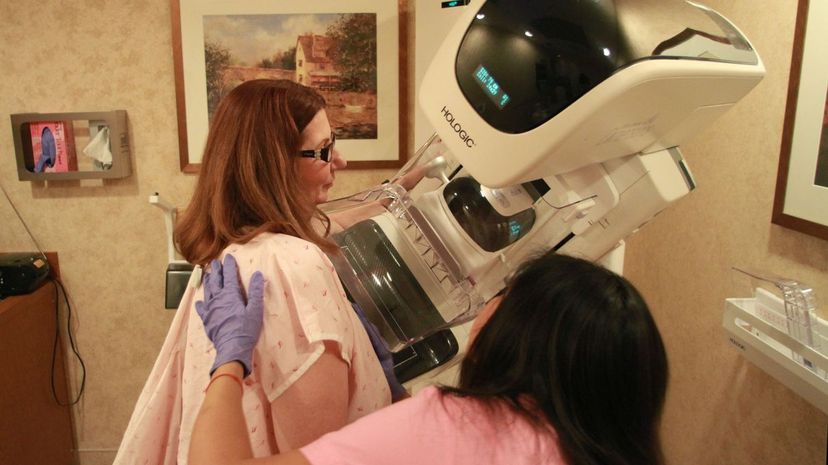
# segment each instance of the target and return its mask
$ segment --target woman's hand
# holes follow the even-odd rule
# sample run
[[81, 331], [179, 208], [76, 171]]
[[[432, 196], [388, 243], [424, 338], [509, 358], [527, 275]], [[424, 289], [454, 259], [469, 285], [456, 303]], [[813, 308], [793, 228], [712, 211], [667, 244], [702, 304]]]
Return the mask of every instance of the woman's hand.
[[[190, 464], [223, 465], [248, 464], [252, 461], [264, 464], [311, 465], [298, 450], [279, 456], [254, 459], [242, 406], [243, 388], [234, 384], [243, 366], [245, 377], [250, 373], [253, 350], [258, 340], [263, 320], [263, 292], [265, 283], [262, 274], [258, 271], [253, 274], [248, 289], [248, 300], [245, 304], [235, 258], [228, 254], [224, 260], [224, 266], [215, 259], [211, 264], [211, 270], [203, 279], [204, 301], [196, 302], [196, 309], [203, 322], [208, 336], [216, 348], [216, 359], [211, 372], [212, 381], [208, 385], [193, 429], [188, 455]], [[230, 362], [239, 361], [242, 367]]]
[[204, 301], [196, 301], [196, 310], [203, 322], [208, 337], [216, 348], [216, 359], [210, 371], [211, 376], [219, 366], [237, 360], [243, 365], [245, 378], [250, 374], [252, 367], [252, 353], [260, 335], [263, 317], [263, 300], [264, 280], [262, 274], [257, 271], [252, 275], [248, 291], [248, 300], [246, 305], [240, 283], [237, 264], [233, 256], [228, 254], [225, 258], [223, 267], [219, 260], [213, 260], [210, 272], [203, 277]]
[[407, 391], [398, 380], [395, 373], [394, 368], [393, 354], [388, 348], [379, 330], [367, 317], [361, 307], [357, 304], [352, 302], [351, 304], [360, 321], [365, 329], [377, 357], [383, 370], [391, 392], [393, 402], [410, 397]]

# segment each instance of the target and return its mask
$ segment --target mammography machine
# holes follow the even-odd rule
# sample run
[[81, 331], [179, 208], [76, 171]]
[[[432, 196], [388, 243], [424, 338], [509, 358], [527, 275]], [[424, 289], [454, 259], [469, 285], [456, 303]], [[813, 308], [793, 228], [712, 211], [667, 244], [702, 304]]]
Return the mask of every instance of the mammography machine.
[[[361, 305], [395, 352], [402, 353], [450, 327], [471, 319], [488, 299], [501, 290], [510, 273], [527, 258], [548, 249], [593, 260], [605, 260], [623, 239], [694, 188], [694, 181], [678, 147], [730, 108], [762, 79], [765, 67], [744, 34], [718, 13], [694, 2], [678, 0], [491, 0], [470, 5], [443, 42], [421, 84], [419, 103], [436, 132], [391, 182], [324, 205], [337, 231], [333, 236], [344, 253], [333, 261], [351, 298]], [[450, 356], [452, 342], [439, 342], [419, 349], [440, 364], [439, 355]], [[400, 356], [397, 368], [404, 369], [408, 359]]]

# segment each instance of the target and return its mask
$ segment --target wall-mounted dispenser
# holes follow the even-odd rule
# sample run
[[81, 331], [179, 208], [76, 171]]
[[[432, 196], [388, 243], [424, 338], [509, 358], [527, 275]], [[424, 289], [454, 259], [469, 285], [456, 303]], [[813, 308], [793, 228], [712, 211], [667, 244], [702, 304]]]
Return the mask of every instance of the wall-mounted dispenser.
[[155, 193], [149, 197], [149, 203], [158, 207], [164, 212], [168, 254], [168, 264], [166, 272], [165, 291], [165, 309], [177, 309], [193, 272], [194, 266], [188, 262], [177, 257], [173, 239], [173, 230], [177, 209], [173, 206], [162, 199], [158, 193]]
[[68, 180], [108, 178], [122, 178], [131, 175], [126, 110], [100, 112], [58, 113], [28, 113], [11, 115], [11, 121], [19, 179], [33, 181]]
[[813, 289], [796, 280], [774, 276], [764, 273], [734, 268], [735, 275], [741, 282], [738, 292], [745, 297], [726, 299], [723, 325], [729, 342], [742, 353], [745, 358], [824, 412], [828, 413], [828, 330], [828, 323], [816, 315], [816, 300]]

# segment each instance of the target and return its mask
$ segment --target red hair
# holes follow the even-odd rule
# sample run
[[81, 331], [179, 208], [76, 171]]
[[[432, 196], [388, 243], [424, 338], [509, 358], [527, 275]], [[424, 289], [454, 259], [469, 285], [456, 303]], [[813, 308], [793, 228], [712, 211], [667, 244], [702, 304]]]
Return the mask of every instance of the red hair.
[[[324, 98], [311, 88], [290, 81], [261, 79], [244, 82], [222, 99], [213, 117], [202, 161], [200, 173], [193, 197], [177, 223], [174, 235], [179, 250], [190, 263], [205, 265], [231, 243], [246, 243], [262, 232], [284, 233], [313, 242], [328, 253], [338, 249], [326, 237], [330, 227], [329, 219], [316, 207], [314, 200], [303, 190], [298, 174], [296, 154], [300, 148], [302, 131], [319, 111], [325, 108]], [[314, 229], [313, 218], [319, 218], [325, 227], [324, 236]]]

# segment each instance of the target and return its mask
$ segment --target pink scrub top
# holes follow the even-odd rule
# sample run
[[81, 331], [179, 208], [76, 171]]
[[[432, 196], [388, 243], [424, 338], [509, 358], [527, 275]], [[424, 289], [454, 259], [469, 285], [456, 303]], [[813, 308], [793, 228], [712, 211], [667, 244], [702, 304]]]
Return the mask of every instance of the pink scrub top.
[[404, 400], [331, 433], [301, 448], [301, 452], [312, 465], [413, 465], [436, 464], [469, 465], [567, 465], [559, 447], [557, 434], [552, 428], [535, 425], [502, 402], [488, 406], [477, 400], [441, 393], [435, 386], [422, 389], [415, 397]]
[[[385, 376], [365, 331], [347, 299], [333, 266], [327, 256], [314, 244], [290, 235], [263, 233], [246, 244], [229, 246], [221, 255], [229, 253], [236, 258], [245, 291], [254, 271], [262, 271], [266, 281], [264, 297], [265, 309], [263, 329], [253, 356], [253, 373], [244, 381], [243, 406], [254, 457], [262, 457], [293, 449], [296, 445], [276, 443], [270, 404], [296, 382], [325, 351], [324, 341], [334, 342], [349, 368], [350, 385], [341, 386], [350, 391], [347, 422], [351, 422], [391, 403], [391, 396]], [[139, 398], [113, 465], [136, 464], [186, 464], [191, 434], [209, 379], [209, 370], [214, 361], [215, 351], [195, 310], [195, 302], [203, 299], [202, 286], [192, 287], [192, 280], [183, 297], [157, 360]]]

